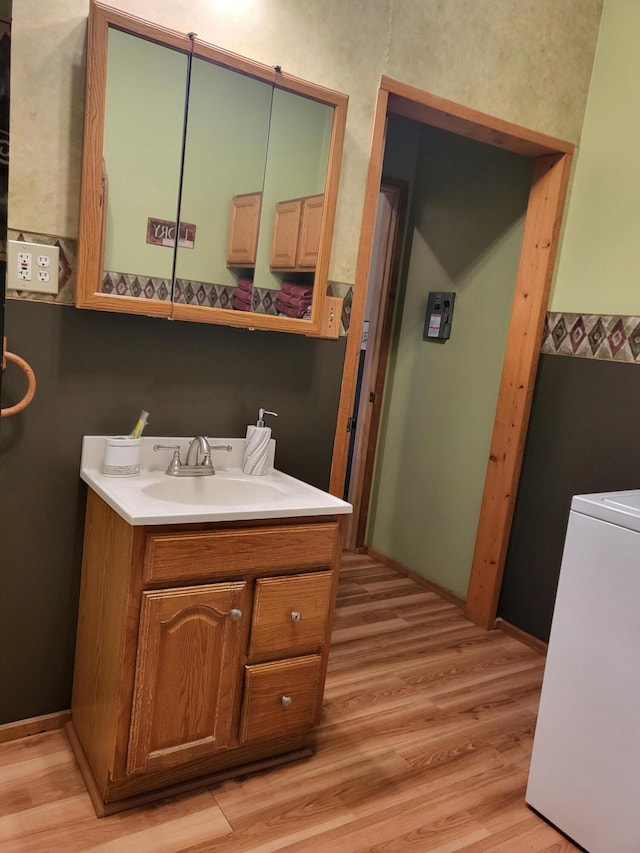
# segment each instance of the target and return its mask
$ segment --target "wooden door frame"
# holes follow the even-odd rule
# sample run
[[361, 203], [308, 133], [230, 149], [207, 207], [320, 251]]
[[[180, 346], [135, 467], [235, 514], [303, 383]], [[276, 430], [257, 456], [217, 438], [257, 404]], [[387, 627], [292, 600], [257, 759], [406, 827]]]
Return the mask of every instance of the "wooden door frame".
[[363, 317], [375, 229], [377, 202], [380, 185], [388, 114], [403, 116], [474, 140], [533, 158], [535, 165], [529, 197], [491, 443], [465, 609], [468, 619], [487, 629], [494, 627], [520, 472], [545, 319], [574, 148], [572, 144], [493, 117], [383, 76], [378, 91], [356, 270], [354, 292], [338, 410], [329, 491], [340, 496], [343, 492], [348, 451], [347, 423], [352, 414]]
[[383, 193], [390, 199], [388, 227], [384, 228], [384, 243], [370, 271], [374, 281], [369, 281], [367, 286], [376, 288], [371, 307], [369, 330], [358, 408], [356, 414], [355, 435], [347, 498], [353, 504], [345, 545], [348, 550], [359, 550], [364, 544], [383, 394], [391, 335], [395, 301], [403, 247], [409, 189], [407, 183], [382, 176], [378, 199]]

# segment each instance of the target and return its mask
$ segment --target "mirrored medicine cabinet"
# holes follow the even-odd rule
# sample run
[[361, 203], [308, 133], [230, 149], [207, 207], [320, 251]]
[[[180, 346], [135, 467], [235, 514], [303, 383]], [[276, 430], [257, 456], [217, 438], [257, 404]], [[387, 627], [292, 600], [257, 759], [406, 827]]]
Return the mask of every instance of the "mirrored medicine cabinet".
[[326, 289], [348, 97], [204, 43], [194, 35], [175, 32], [92, 1], [89, 15], [86, 96], [76, 302], [77, 307], [319, 335]]

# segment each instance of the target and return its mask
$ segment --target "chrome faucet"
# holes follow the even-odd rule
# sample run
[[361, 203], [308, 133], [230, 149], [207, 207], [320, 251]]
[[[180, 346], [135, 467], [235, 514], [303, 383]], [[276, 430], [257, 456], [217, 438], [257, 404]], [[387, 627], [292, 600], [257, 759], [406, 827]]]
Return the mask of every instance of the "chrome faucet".
[[[185, 462], [185, 466], [194, 466], [201, 465], [208, 468], [212, 467], [211, 460], [211, 448], [207, 439], [203, 436], [196, 436], [190, 443]], [[199, 461], [200, 453], [203, 460]]]
[[163, 445], [157, 444], [153, 446], [153, 451], [166, 450], [173, 450], [173, 457], [166, 470], [166, 475], [183, 477], [190, 476], [208, 476], [216, 474], [211, 459], [211, 450], [224, 450], [228, 452], [232, 450], [232, 445], [217, 445], [211, 446], [206, 438], [202, 436], [196, 436], [190, 443], [187, 453], [186, 460], [183, 465], [180, 456], [180, 445]]

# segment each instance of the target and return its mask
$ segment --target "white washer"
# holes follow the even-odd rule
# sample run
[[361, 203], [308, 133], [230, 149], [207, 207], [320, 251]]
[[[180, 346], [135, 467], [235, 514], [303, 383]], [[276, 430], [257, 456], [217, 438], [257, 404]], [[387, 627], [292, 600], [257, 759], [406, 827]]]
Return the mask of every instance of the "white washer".
[[640, 853], [640, 490], [576, 496], [572, 501], [547, 656], [526, 798], [530, 805], [590, 853]]

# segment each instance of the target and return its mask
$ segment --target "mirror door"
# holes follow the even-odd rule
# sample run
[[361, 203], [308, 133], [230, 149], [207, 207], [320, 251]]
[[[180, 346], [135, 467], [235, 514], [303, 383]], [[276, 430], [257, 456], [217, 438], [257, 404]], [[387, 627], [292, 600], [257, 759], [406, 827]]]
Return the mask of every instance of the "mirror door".
[[179, 198], [181, 158], [189, 57], [185, 54], [111, 27], [108, 34], [102, 182], [103, 240], [102, 274], [98, 290], [103, 294], [163, 303], [167, 317], [171, 312], [174, 274], [176, 226]]
[[88, 35], [87, 87], [76, 306], [318, 335], [326, 289], [347, 103], [347, 97], [201, 42], [92, 1]]
[[259, 229], [273, 90], [270, 83], [241, 74], [194, 56], [190, 82], [181, 203], [181, 218], [193, 235], [193, 241], [178, 243], [174, 303], [203, 309], [252, 310], [250, 288], [245, 285], [253, 280]]

